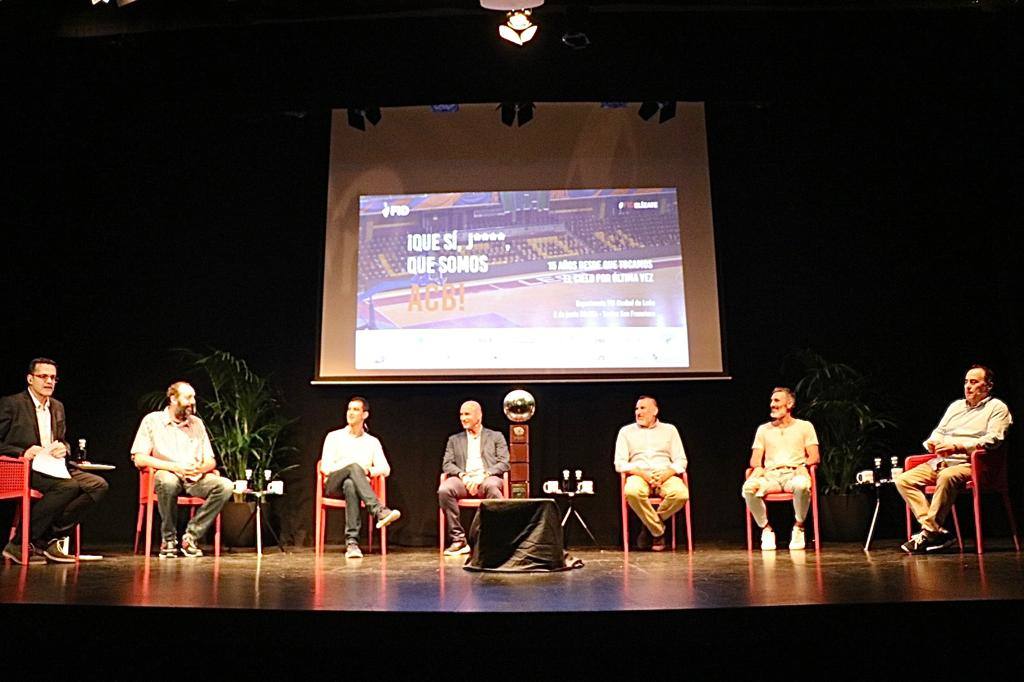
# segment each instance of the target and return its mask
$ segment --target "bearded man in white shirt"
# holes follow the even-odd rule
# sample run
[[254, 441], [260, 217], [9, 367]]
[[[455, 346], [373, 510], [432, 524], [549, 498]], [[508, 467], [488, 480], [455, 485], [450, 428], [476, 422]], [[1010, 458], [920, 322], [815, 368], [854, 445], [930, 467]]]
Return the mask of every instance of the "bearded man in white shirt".
[[[652, 551], [664, 551], [666, 523], [689, 499], [688, 490], [681, 477], [686, 472], [687, 460], [679, 433], [675, 426], [659, 421], [657, 400], [649, 396], [640, 396], [635, 405], [635, 422], [622, 427], [617, 436], [614, 459], [615, 471], [628, 474], [623, 489], [628, 504], [642, 521], [646, 534], [639, 543], [642, 548], [650, 539]], [[652, 493], [662, 497], [662, 503], [655, 510], [649, 499]]]
[[[921, 530], [900, 547], [911, 554], [941, 551], [957, 543], [956, 538], [941, 526], [959, 493], [971, 478], [970, 454], [976, 450], [995, 450], [1004, 443], [1007, 430], [1012, 423], [1012, 417], [1005, 403], [990, 395], [994, 382], [992, 370], [981, 365], [973, 365], [966, 373], [964, 381], [964, 399], [954, 401], [947, 409], [937, 426], [924, 443], [926, 450], [934, 456], [929, 460], [897, 476], [895, 482], [898, 491], [908, 505], [921, 526]], [[930, 485], [937, 486], [930, 504], [923, 492], [923, 488]]]
[[358, 541], [361, 522], [360, 501], [376, 520], [376, 528], [380, 529], [398, 520], [402, 513], [396, 509], [389, 509], [381, 504], [371, 485], [370, 477], [390, 475], [390, 467], [379, 440], [366, 431], [365, 422], [369, 415], [368, 400], [356, 395], [348, 401], [346, 413], [346, 427], [329, 433], [324, 442], [320, 466], [323, 474], [327, 475], [324, 492], [327, 497], [345, 499], [346, 535], [346, 558], [362, 558], [362, 553]]

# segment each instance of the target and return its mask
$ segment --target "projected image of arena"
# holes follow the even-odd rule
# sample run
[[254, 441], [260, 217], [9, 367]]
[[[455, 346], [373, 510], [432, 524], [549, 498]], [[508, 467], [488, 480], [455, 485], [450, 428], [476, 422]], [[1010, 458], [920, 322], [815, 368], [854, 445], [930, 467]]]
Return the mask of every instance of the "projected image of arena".
[[687, 367], [689, 362], [676, 188], [472, 192], [360, 197], [356, 351], [357, 369], [446, 368], [487, 368]]

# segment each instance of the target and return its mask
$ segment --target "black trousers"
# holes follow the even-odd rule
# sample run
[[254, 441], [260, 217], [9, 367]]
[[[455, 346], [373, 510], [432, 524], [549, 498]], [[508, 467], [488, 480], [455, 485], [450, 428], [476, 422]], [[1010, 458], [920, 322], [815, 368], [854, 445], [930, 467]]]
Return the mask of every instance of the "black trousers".
[[[33, 505], [30, 517], [30, 542], [37, 547], [43, 547], [52, 540], [69, 535], [71, 530], [79, 521], [84, 513], [103, 498], [109, 486], [106, 480], [96, 475], [72, 469], [70, 479], [63, 479], [32, 471], [30, 482], [32, 488], [42, 493], [43, 497]], [[20, 543], [20, 524], [13, 542]]]

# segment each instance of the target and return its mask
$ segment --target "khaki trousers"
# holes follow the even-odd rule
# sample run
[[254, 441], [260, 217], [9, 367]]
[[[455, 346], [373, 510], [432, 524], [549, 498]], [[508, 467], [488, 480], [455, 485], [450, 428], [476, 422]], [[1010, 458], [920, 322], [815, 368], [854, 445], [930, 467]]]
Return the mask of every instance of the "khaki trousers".
[[[971, 477], [971, 468], [969, 464], [961, 464], [949, 466], [937, 471], [933, 470], [929, 463], [925, 462], [897, 476], [895, 480], [896, 487], [923, 529], [934, 532], [939, 530], [955, 501], [958, 492], [964, 488]], [[930, 503], [923, 492], [924, 486], [935, 485], [936, 489]]]
[[679, 476], [672, 476], [661, 485], [655, 494], [663, 499], [656, 511], [649, 500], [651, 493], [651, 487], [642, 477], [635, 475], [629, 475], [626, 480], [624, 487], [624, 492], [628, 505], [637, 515], [653, 536], [659, 537], [665, 534], [665, 522], [685, 505], [689, 497], [688, 489]]

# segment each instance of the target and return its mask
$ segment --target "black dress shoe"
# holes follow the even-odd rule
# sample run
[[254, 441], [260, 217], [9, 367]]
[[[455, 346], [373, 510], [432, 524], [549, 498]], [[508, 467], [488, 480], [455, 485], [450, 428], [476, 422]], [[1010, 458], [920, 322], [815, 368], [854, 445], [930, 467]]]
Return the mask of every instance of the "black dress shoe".
[[637, 547], [641, 550], [650, 550], [653, 544], [653, 537], [649, 530], [643, 526], [637, 540]]

